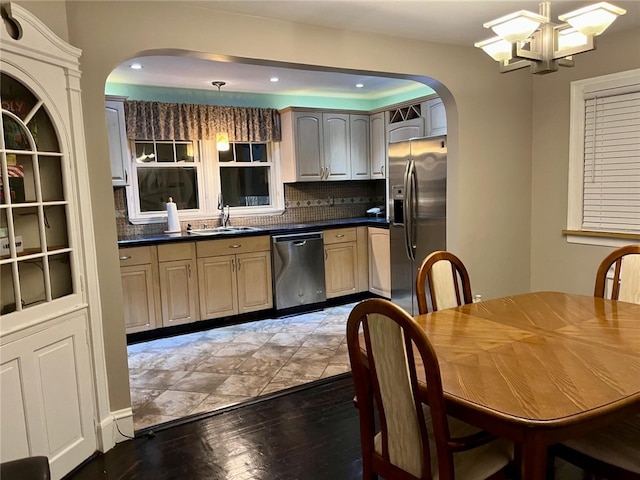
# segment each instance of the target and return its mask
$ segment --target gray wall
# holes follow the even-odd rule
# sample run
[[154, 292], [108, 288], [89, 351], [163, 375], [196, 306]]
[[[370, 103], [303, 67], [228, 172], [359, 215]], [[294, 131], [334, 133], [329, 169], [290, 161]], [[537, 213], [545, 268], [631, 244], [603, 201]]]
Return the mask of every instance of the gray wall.
[[499, 75], [496, 64], [478, 49], [434, 44], [233, 15], [209, 10], [198, 4], [183, 2], [66, 2], [67, 21], [59, 8], [44, 2], [25, 2], [25, 6], [36, 14], [61, 36], [84, 51], [81, 61], [84, 114], [99, 265], [111, 406], [112, 411], [129, 406], [128, 383], [112, 189], [110, 180], [103, 97], [106, 77], [116, 65], [147, 50], [173, 48], [254, 59], [417, 76], [436, 89], [446, 102], [449, 125], [449, 249], [458, 254], [469, 267], [474, 290], [487, 298], [543, 288], [591, 294], [595, 266], [609, 249], [566, 244], [560, 230], [565, 227], [567, 187], [569, 81], [639, 67], [640, 32], [603, 35], [597, 51], [577, 56], [575, 68], [536, 78], [526, 70]]
[[576, 66], [553, 74], [534, 78], [533, 87], [533, 152], [532, 175], [532, 209], [531, 290], [560, 290], [589, 295], [593, 294], [596, 268], [600, 262], [613, 248], [567, 243], [561, 231], [566, 227], [568, 188], [568, 174], [570, 86], [571, 81], [640, 68], [640, 28], [615, 34], [605, 34], [599, 38], [597, 50], [579, 55], [575, 57]]

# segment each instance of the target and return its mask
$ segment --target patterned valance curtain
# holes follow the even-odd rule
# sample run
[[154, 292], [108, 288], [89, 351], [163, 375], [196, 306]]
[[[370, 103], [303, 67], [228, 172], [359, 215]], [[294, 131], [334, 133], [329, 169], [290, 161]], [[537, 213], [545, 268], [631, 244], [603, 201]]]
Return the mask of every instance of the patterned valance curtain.
[[215, 140], [216, 133], [228, 132], [230, 142], [268, 142], [281, 140], [280, 117], [277, 110], [270, 108], [238, 107], [135, 101], [125, 101], [125, 112], [127, 136], [129, 139], [148, 140]]

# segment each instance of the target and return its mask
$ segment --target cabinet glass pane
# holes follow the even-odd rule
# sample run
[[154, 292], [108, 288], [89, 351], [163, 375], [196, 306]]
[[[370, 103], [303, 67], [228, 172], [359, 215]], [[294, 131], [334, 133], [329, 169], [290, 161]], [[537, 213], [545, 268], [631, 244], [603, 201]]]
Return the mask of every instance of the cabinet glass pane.
[[53, 299], [60, 298], [73, 293], [73, 284], [72, 280], [70, 256], [67, 252], [60, 254], [49, 256], [49, 265], [51, 282], [52, 296]]
[[14, 284], [13, 279], [12, 264], [4, 264], [0, 266], [0, 314], [4, 315], [16, 311], [15, 300]]
[[2, 102], [2, 109], [7, 110], [16, 115], [23, 121], [37, 103], [37, 98], [26, 87], [9, 75], [2, 73], [0, 76], [0, 95]]
[[35, 305], [46, 301], [46, 295], [43, 259], [34, 259], [18, 262], [18, 266], [20, 285], [20, 289], [22, 297], [22, 304], [23, 308]]
[[48, 206], [44, 208], [45, 222], [45, 230], [47, 245], [47, 250], [50, 251], [69, 247], [67, 227], [66, 209], [64, 205], [57, 205], [55, 206]]
[[[74, 294], [73, 275], [74, 254], [70, 247], [69, 222], [69, 194], [65, 191], [66, 177], [66, 158], [61, 150], [62, 143], [53, 118], [49, 116], [47, 103], [42, 101], [27, 88], [6, 74], [1, 73], [0, 90], [2, 111], [1, 124], [4, 144], [0, 144], [0, 159], [2, 163], [2, 170], [7, 172], [7, 185], [0, 184], [0, 236], [6, 245], [14, 244], [16, 255], [12, 256], [9, 247], [2, 250], [1, 290], [0, 306], [2, 314], [17, 313], [32, 306]], [[9, 224], [13, 225], [11, 239], [9, 233]]]
[[13, 216], [14, 230], [16, 238], [21, 237], [24, 250], [20, 255], [24, 255], [43, 252], [40, 237], [40, 218], [41, 213], [39, 207], [21, 207], [13, 209]]
[[57, 136], [55, 130], [48, 114], [43, 108], [40, 108], [28, 124], [29, 129], [32, 134], [38, 151], [45, 152], [60, 152], [60, 149]]
[[8, 115], [3, 114], [2, 118], [3, 122], [4, 136], [5, 148], [11, 150], [30, 150], [30, 147], [28, 139], [30, 135], [28, 134], [26, 129], [13, 118]]
[[33, 164], [33, 156], [30, 154], [7, 154], [7, 166], [9, 177], [9, 183], [11, 190], [11, 199], [12, 203], [32, 203], [37, 201], [36, 188]]
[[45, 156], [39, 156], [38, 159], [41, 186], [42, 200], [46, 202], [51, 201], [60, 201], [64, 200], [63, 181], [61, 162], [61, 157]]

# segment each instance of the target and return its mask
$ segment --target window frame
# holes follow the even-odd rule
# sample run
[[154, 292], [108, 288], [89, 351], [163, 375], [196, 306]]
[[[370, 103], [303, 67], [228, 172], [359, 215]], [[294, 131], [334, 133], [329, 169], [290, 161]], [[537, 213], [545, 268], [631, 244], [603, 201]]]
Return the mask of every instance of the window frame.
[[221, 168], [237, 167], [248, 168], [268, 166], [270, 171], [269, 178], [269, 193], [271, 204], [262, 206], [230, 206], [230, 213], [240, 217], [266, 215], [275, 215], [284, 213], [284, 200], [283, 185], [280, 179], [279, 161], [280, 155], [279, 142], [248, 142], [241, 141], [237, 142], [230, 142], [230, 149], [235, 143], [242, 144], [266, 144], [268, 162], [221, 162], [219, 160], [218, 152], [216, 152], [216, 187], [217, 192], [222, 192]]
[[584, 200], [583, 196], [584, 184], [585, 104], [585, 96], [600, 91], [629, 88], [635, 85], [640, 85], [640, 68], [627, 71], [571, 82], [570, 111], [570, 134], [568, 180], [567, 228], [563, 232], [566, 236], [567, 242], [572, 243], [616, 247], [624, 246], [634, 241], [640, 241], [640, 235], [629, 233], [625, 233], [582, 230]]
[[[206, 200], [202, 195], [205, 190], [205, 169], [202, 159], [200, 142], [191, 140], [160, 140], [138, 139], [129, 141], [131, 172], [131, 180], [126, 188], [127, 205], [129, 220], [132, 224], [146, 224], [167, 222], [166, 211], [159, 210], [148, 212], [142, 212], [140, 206], [140, 199], [138, 185], [138, 169], [153, 168], [195, 168], [197, 179], [196, 186], [198, 190], [199, 205], [198, 209], [179, 210], [179, 219], [184, 220], [200, 218], [206, 214], [207, 208]], [[137, 163], [135, 156], [136, 150], [135, 146], [136, 142], [168, 143], [177, 144], [191, 141], [193, 145], [194, 161], [182, 163], [178, 162], [155, 162], [147, 164]]]
[[[200, 209], [178, 210], [179, 221], [195, 221], [217, 219], [221, 216], [217, 206], [218, 194], [221, 190], [220, 165], [215, 140], [192, 140], [194, 147], [194, 162], [180, 165], [193, 166], [197, 167], [197, 185], [200, 204]], [[277, 215], [284, 213], [284, 187], [281, 180], [280, 161], [280, 142], [266, 142], [269, 156], [271, 192], [272, 204], [268, 206], [230, 207], [231, 216], [244, 217], [248, 216]], [[138, 188], [138, 179], [137, 168], [143, 168], [135, 161], [135, 140], [130, 140], [129, 144], [131, 171], [131, 180], [126, 187], [128, 219], [131, 224], [138, 225], [164, 223], [168, 220], [165, 211], [141, 212]], [[161, 167], [170, 165], [169, 162], [159, 162], [152, 165]], [[264, 142], [237, 142], [241, 143], [266, 143]], [[152, 141], [144, 138], [137, 141]], [[154, 142], [164, 142], [162, 139]], [[179, 142], [190, 140], [179, 140]], [[264, 166], [264, 162], [259, 163]]]

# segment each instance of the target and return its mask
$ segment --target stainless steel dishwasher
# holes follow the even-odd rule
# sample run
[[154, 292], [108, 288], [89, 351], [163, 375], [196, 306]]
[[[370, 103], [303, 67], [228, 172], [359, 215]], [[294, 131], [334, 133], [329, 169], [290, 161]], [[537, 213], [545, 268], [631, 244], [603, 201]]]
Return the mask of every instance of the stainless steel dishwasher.
[[323, 236], [322, 232], [307, 233], [272, 236], [274, 284], [276, 309], [280, 309], [326, 301], [325, 281]]

